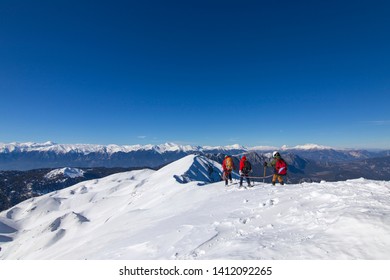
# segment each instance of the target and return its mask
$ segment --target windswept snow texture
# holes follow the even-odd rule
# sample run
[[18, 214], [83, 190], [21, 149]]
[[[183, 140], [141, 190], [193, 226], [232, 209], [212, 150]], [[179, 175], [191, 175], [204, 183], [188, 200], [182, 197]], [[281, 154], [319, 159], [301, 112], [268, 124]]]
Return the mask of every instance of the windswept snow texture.
[[134, 171], [117, 174], [101, 179], [84, 182], [60, 191], [25, 201], [0, 214], [0, 259], [169, 259], [371, 259], [390, 259], [390, 182], [360, 179], [337, 182], [306, 183], [298, 185], [272, 186], [268, 184], [258, 183], [252, 189], [239, 189], [236, 183], [227, 188], [219, 179], [220, 165], [201, 156], [189, 155], [157, 171], [149, 170]]

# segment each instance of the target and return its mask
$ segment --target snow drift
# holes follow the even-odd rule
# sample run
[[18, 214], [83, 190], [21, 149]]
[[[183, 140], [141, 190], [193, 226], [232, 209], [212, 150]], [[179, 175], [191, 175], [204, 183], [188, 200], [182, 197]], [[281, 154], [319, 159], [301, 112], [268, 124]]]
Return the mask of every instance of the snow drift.
[[83, 182], [68, 188], [23, 202], [0, 214], [0, 259], [201, 259], [390, 259], [390, 182], [361, 179], [330, 183], [326, 182], [279, 186], [274, 187], [269, 184], [257, 183], [252, 189], [238, 189], [237, 183], [227, 187], [220, 180], [221, 165], [201, 156], [189, 155], [157, 171], [147, 169], [116, 174], [102, 179]]

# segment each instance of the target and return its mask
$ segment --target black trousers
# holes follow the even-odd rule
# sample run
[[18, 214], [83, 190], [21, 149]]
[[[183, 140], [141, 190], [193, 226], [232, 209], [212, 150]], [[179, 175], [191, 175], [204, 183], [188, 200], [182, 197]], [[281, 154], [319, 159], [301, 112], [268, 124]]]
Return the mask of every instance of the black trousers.
[[249, 176], [248, 178], [249, 174], [244, 174], [240, 176], [240, 185], [241, 187], [243, 182], [244, 176], [246, 179], [249, 187], [250, 183], [250, 179]]

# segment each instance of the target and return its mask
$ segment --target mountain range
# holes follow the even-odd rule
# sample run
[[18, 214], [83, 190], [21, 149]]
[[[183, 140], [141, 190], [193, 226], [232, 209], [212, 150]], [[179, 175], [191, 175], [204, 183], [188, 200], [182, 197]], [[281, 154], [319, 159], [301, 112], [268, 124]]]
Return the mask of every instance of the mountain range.
[[129, 146], [107, 145], [75, 144], [57, 144], [50, 141], [45, 143], [18, 143], [0, 144], [0, 170], [26, 170], [44, 168], [85, 167], [146, 167], [157, 168], [190, 154], [216, 154], [220, 153], [234, 155], [239, 155], [244, 153], [253, 152], [264, 154], [269, 157], [272, 150], [278, 150], [284, 153], [291, 153], [306, 159], [311, 159], [322, 164], [372, 158], [390, 156], [390, 151], [380, 151], [372, 152], [364, 150], [339, 150], [328, 147], [312, 144], [308, 144], [289, 148], [285, 146], [279, 148], [273, 147], [245, 147], [237, 144], [230, 146], [202, 146], [179, 145], [172, 143], [168, 143], [160, 145], [135, 145]]

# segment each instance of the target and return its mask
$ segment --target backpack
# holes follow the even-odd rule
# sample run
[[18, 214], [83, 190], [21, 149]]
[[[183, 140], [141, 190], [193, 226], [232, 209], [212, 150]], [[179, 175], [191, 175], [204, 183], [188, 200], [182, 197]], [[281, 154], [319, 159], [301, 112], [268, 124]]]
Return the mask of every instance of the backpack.
[[233, 164], [232, 159], [231, 157], [227, 157], [225, 163], [226, 169], [228, 170], [232, 170], [233, 168]]
[[242, 170], [244, 174], [248, 174], [251, 170], [252, 168], [250, 163], [247, 159], [244, 163], [244, 166]]
[[286, 175], [287, 173], [287, 166], [286, 162], [282, 159], [278, 159], [276, 162], [275, 169], [277, 173], [277, 174], [282, 175]]

